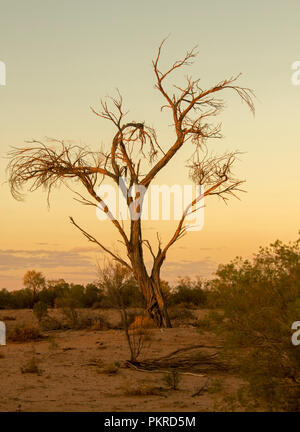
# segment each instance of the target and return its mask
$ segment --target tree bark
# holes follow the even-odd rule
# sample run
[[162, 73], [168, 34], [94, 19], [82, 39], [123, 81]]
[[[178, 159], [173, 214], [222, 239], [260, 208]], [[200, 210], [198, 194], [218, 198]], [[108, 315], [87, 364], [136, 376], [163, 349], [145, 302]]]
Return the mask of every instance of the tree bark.
[[159, 328], [172, 328], [170, 319], [168, 315], [166, 303], [160, 284], [159, 269], [152, 270], [151, 276], [148, 275], [144, 261], [142, 245], [141, 228], [141, 219], [131, 221], [131, 235], [128, 254], [132, 267], [134, 276], [143, 295], [146, 303], [146, 308], [149, 315], [154, 321]]
[[141, 290], [145, 292], [144, 296], [146, 301], [146, 307], [147, 311], [150, 316], [154, 321], [159, 328], [172, 328], [171, 322], [169, 317], [165, 300], [163, 293], [160, 286], [159, 282], [154, 280], [150, 277], [148, 281], [149, 288], [144, 290], [142, 285]]

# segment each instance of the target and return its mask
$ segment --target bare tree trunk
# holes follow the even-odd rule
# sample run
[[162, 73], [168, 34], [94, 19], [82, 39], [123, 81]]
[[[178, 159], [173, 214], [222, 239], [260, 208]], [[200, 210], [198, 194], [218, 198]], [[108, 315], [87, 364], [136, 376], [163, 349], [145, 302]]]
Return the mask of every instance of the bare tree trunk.
[[153, 270], [151, 276], [148, 275], [144, 261], [142, 245], [141, 230], [141, 221], [140, 220], [131, 221], [131, 235], [129, 251], [129, 257], [132, 265], [133, 273], [146, 302], [146, 310], [159, 328], [163, 327], [168, 328], [172, 326], [169, 318], [163, 293], [160, 286], [159, 269]]
[[153, 278], [153, 276], [149, 277], [145, 270], [144, 263], [142, 265], [132, 262], [132, 267], [133, 265], [135, 279], [137, 280], [140, 290], [144, 297], [146, 304], [146, 310], [150, 316], [154, 321], [159, 328], [168, 328], [172, 327], [171, 322], [169, 317], [165, 300], [164, 295], [161, 289], [159, 279]]
[[144, 296], [146, 300], [146, 307], [147, 311], [159, 328], [163, 327], [168, 328], [172, 327], [170, 319], [168, 313], [163, 293], [161, 289], [160, 284], [158, 281], [153, 280], [153, 278], [149, 278], [147, 282], [149, 286], [148, 288], [143, 290], [143, 287], [140, 288], [145, 292]]

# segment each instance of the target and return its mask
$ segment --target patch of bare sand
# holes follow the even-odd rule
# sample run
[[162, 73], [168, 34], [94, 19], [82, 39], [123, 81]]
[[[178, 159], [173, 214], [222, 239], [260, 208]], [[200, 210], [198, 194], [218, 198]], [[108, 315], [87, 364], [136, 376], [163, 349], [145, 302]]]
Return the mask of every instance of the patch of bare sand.
[[[205, 385], [218, 381], [227, 392], [234, 393], [242, 383], [240, 379], [227, 373], [216, 373], [212, 376], [202, 376], [181, 375], [178, 390], [169, 390], [163, 380], [164, 373], [142, 372], [118, 367], [130, 357], [123, 330], [92, 331], [84, 330], [57, 331], [43, 332], [51, 338], [37, 342], [17, 343], [8, 342], [6, 346], [0, 346], [0, 411], [170, 411], [212, 411], [215, 407], [215, 394], [209, 391], [203, 391], [199, 396], [191, 397], [197, 390]], [[194, 327], [182, 327], [162, 330], [152, 328], [150, 345], [144, 353], [144, 358], [157, 358], [184, 347], [203, 343], [209, 345], [215, 344], [215, 335], [207, 333], [200, 335]], [[21, 322], [37, 324], [31, 310], [21, 310], [19, 311], [1, 311], [0, 320], [9, 316], [17, 319], [6, 321], [8, 329]], [[22, 373], [21, 369], [33, 359], [38, 366], [39, 373]], [[117, 311], [107, 310], [98, 312], [116, 323], [120, 320]], [[132, 395], [136, 389], [155, 388], [154, 394], [144, 395]], [[111, 374], [109, 367], [104, 374], [102, 365], [111, 367]], [[204, 311], [196, 311], [195, 315], [203, 315]], [[117, 371], [114, 371], [114, 362], [117, 366]]]

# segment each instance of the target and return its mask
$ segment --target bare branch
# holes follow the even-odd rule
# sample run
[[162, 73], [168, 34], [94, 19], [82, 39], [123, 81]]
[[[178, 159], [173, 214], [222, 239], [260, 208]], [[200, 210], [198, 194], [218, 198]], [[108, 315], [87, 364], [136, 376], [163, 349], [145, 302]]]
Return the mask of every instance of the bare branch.
[[149, 240], [142, 240], [142, 243], [146, 243], [145, 244], [149, 250], [153, 258], [154, 261], [155, 259], [156, 258], [150, 243]]
[[103, 250], [112, 256], [114, 260], [125, 266], [130, 270], [132, 271], [132, 269], [130, 265], [120, 257], [115, 254], [107, 248], [94, 237], [88, 233], [76, 223], [72, 217], [69, 217], [72, 224], [81, 231], [86, 238], [90, 241], [96, 244]]
[[112, 141], [109, 159], [116, 177], [118, 178], [125, 173], [130, 173], [131, 181], [137, 183], [139, 176], [140, 156], [152, 163], [158, 155], [158, 151], [164, 153], [157, 141], [155, 130], [147, 125], [143, 122], [133, 122], [123, 123], [123, 119], [127, 113], [124, 114], [123, 107], [123, 100], [119, 90], [116, 98], [109, 98], [113, 105], [111, 109], [108, 103], [102, 100], [100, 102], [102, 111], [97, 111], [93, 108], [90, 109], [98, 116], [112, 122], [117, 129], [117, 131]]
[[234, 192], [242, 191], [239, 187], [244, 181], [235, 178], [232, 173], [232, 169], [237, 159], [237, 157], [242, 153], [237, 151], [224, 154], [220, 156], [210, 155], [209, 157], [207, 152], [203, 157], [199, 156], [199, 149], [196, 154], [197, 160], [194, 160], [192, 164], [188, 166], [190, 169], [190, 177], [197, 185], [201, 185], [205, 187], [205, 191], [204, 196], [213, 195], [217, 195], [225, 201], [229, 198], [227, 195], [231, 195], [237, 197]]
[[63, 141], [50, 140], [60, 144], [60, 148], [56, 148], [46, 145], [42, 142], [34, 140], [27, 143], [32, 145], [24, 148], [14, 148], [9, 154], [10, 160], [8, 167], [9, 182], [12, 195], [19, 200], [23, 199], [22, 189], [26, 183], [31, 183], [29, 190], [33, 191], [43, 186], [48, 192], [48, 200], [53, 186], [64, 179], [71, 178], [80, 180], [89, 179], [90, 184], [95, 184], [99, 174], [115, 179], [115, 175], [102, 166], [103, 161], [100, 155], [92, 152], [85, 148], [75, 145], [67, 144]]
[[221, 138], [221, 125], [212, 125], [205, 120], [214, 117], [223, 109], [223, 101], [214, 97], [215, 93], [227, 89], [234, 90], [248, 106], [253, 114], [255, 110], [253, 100], [254, 92], [250, 89], [234, 85], [241, 74], [222, 81], [208, 89], [204, 90], [199, 85], [200, 80], [187, 77], [187, 83], [185, 88], [174, 86], [180, 94], [171, 96], [167, 91], [163, 85], [164, 79], [170, 75], [174, 70], [186, 65], [190, 65], [196, 55], [195, 48], [187, 52], [183, 59], [175, 62], [166, 72], [161, 72], [159, 68], [159, 63], [162, 47], [166, 40], [165, 38], [159, 47], [156, 59], [152, 62], [154, 71], [156, 78], [156, 87], [167, 101], [167, 106], [171, 109], [174, 122], [174, 126], [177, 138], [174, 143], [142, 180], [142, 184], [147, 187], [160, 170], [170, 161], [186, 141], [191, 140], [195, 145], [200, 147], [204, 145], [209, 138]]
[[[155, 260], [155, 267], [161, 267], [165, 258], [168, 250], [172, 245], [186, 234], [186, 228], [184, 225], [185, 220], [188, 215], [199, 210], [197, 203], [206, 196], [213, 195], [217, 195], [225, 201], [228, 199], [227, 195], [231, 195], [237, 197], [235, 192], [243, 191], [238, 187], [244, 182], [234, 178], [231, 171], [237, 155], [241, 152], [232, 152], [218, 157], [205, 155], [202, 159], [195, 162], [190, 167], [191, 172], [190, 175], [193, 181], [198, 185], [203, 187], [203, 193], [200, 193], [185, 209], [173, 235], [162, 251], [158, 254]], [[199, 154], [197, 151], [197, 155], [199, 158]]]

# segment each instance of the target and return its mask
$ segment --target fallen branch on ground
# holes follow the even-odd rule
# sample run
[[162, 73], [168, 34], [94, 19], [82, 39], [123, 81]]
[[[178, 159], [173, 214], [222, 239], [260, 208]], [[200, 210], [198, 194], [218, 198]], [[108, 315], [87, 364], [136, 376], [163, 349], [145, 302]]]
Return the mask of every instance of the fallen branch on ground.
[[227, 371], [228, 367], [223, 363], [217, 359], [217, 353], [210, 350], [217, 348], [214, 346], [196, 345], [180, 349], [177, 350], [157, 359], [146, 359], [142, 361], [127, 361], [126, 364], [127, 367], [135, 368], [136, 370], [153, 371], [169, 371], [175, 370], [180, 373], [197, 374], [202, 372], [223, 371]]

